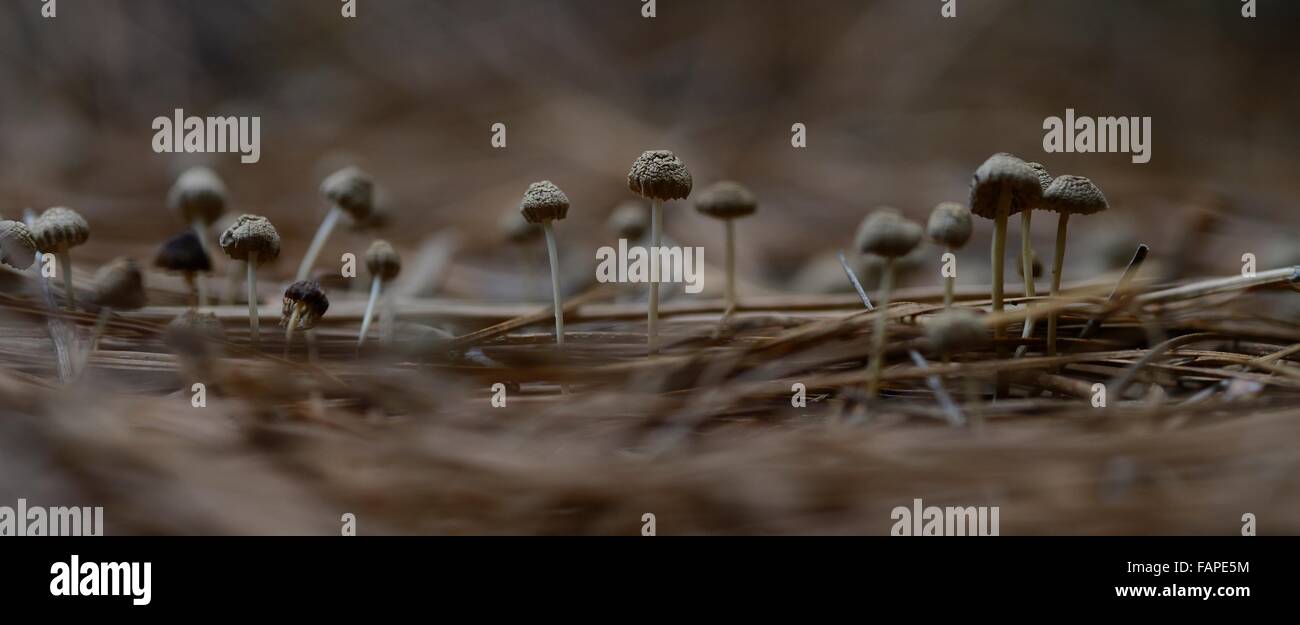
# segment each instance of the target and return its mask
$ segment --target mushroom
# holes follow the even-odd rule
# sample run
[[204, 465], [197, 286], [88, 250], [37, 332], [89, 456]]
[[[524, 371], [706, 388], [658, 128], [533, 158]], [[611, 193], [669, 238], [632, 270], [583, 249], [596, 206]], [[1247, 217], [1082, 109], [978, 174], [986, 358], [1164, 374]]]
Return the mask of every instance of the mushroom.
[[248, 309], [250, 329], [250, 341], [253, 348], [257, 349], [260, 344], [260, 336], [256, 273], [258, 263], [274, 261], [280, 253], [280, 237], [271, 222], [264, 217], [246, 214], [241, 216], [220, 237], [219, 242], [224, 252], [232, 259], [245, 261], [247, 270]]
[[[666, 150], [652, 150], [645, 152], [635, 160], [628, 174], [628, 185], [630, 190], [652, 201], [650, 263], [654, 266], [658, 265], [658, 249], [662, 243], [662, 202], [689, 197], [693, 183], [690, 172], [684, 164], [673, 152]], [[659, 281], [651, 281], [649, 288], [647, 344], [649, 354], [658, 353], [657, 330], [659, 295]]]
[[980, 316], [970, 310], [963, 308], [952, 308], [932, 317], [926, 327], [926, 336], [933, 351], [947, 358], [954, 354], [981, 348], [989, 342], [987, 328]]
[[[976, 215], [994, 220], [995, 229], [991, 252], [992, 280], [992, 310], [995, 315], [1003, 310], [1003, 289], [1006, 234], [1008, 217], [1038, 204], [1042, 196], [1042, 187], [1037, 172], [1020, 159], [1007, 153], [999, 153], [990, 157], [978, 168], [972, 180], [969, 201], [971, 212]], [[999, 323], [994, 326], [994, 339], [1002, 339], [1005, 335], [1005, 324]]]
[[[1088, 215], [1108, 209], [1108, 203], [1102, 191], [1086, 177], [1065, 175], [1056, 178], [1043, 194], [1042, 209], [1058, 212], [1058, 220], [1050, 296], [1055, 297], [1059, 294], [1067, 237], [1068, 222], [1071, 214]], [[1057, 314], [1051, 313], [1048, 320], [1047, 347], [1048, 355], [1056, 354]]]
[[524, 194], [520, 206], [520, 212], [528, 223], [541, 225], [545, 234], [551, 273], [557, 345], [562, 345], [564, 336], [562, 294], [561, 296], [557, 246], [553, 226], [553, 221], [565, 219], [570, 203], [566, 195], [550, 181], [542, 181], [531, 184]]
[[920, 243], [923, 233], [921, 226], [902, 217], [895, 209], [883, 207], [876, 210], [863, 220], [857, 232], [855, 243], [861, 253], [879, 255], [885, 260], [881, 278], [878, 311], [873, 328], [868, 391], [869, 396], [874, 398], [878, 395], [887, 326], [886, 321], [894, 278], [894, 264], [896, 259], [909, 253]]
[[367, 336], [374, 309], [384, 283], [393, 279], [400, 273], [401, 266], [400, 257], [391, 244], [383, 240], [375, 240], [365, 253], [365, 260], [368, 270], [372, 276], [372, 282], [369, 299], [363, 318], [358, 343], [358, 350], [363, 346]]
[[607, 221], [607, 228], [620, 238], [632, 241], [638, 241], [642, 239], [649, 228], [649, 220], [645, 206], [640, 202], [629, 200], [619, 204], [610, 215]]
[[[228, 193], [225, 184], [214, 171], [206, 167], [193, 167], [183, 172], [177, 179], [169, 191], [167, 199], [169, 207], [179, 215], [183, 222], [191, 227], [203, 249], [204, 256], [208, 256], [208, 230], [221, 216], [226, 210]], [[207, 289], [205, 272], [210, 271], [210, 266], [197, 275], [198, 308], [205, 305]], [[187, 280], [191, 280], [193, 276], [187, 275]]]
[[89, 234], [88, 222], [74, 210], [64, 207], [54, 207], [46, 210], [34, 222], [30, 231], [39, 252], [56, 254], [63, 276], [64, 287], [67, 295], [69, 311], [75, 311], [75, 295], [72, 282], [72, 273], [70, 249], [83, 244], [87, 241]]
[[[1031, 225], [1033, 209], [1037, 206], [1031, 205], [1021, 211], [1022, 224], [1021, 229], [1022, 234], [1021, 249], [1018, 259], [1017, 268], [1017, 273], [1023, 279], [1025, 297], [1036, 298], [1036, 285], [1034, 279], [1041, 275], [1041, 266], [1032, 272], [1028, 271], [1030, 263], [1037, 262], [1037, 258], [1032, 249], [1031, 242]], [[1052, 177], [1043, 165], [1035, 162], [1027, 162], [1027, 166], [1034, 171], [1038, 178], [1041, 189], [1044, 193], [1052, 181]], [[1033, 335], [1034, 319], [1028, 312], [1022, 328], [1022, 338], [1026, 339]], [[1022, 356], [1027, 350], [1027, 345], [1021, 345], [1016, 352], [1017, 357]]]
[[29, 229], [20, 222], [5, 220], [0, 220], [0, 263], [4, 264], [19, 270], [26, 270], [34, 263], [37, 245]]
[[214, 313], [203, 313], [193, 309], [189, 309], [172, 319], [164, 329], [163, 342], [179, 354], [189, 356], [207, 354], [211, 343], [225, 342], [226, 337], [223, 325]]
[[280, 325], [286, 327], [284, 357], [288, 357], [294, 329], [311, 330], [328, 309], [329, 305], [328, 299], [318, 283], [310, 280], [300, 280], [288, 286], [284, 293]]
[[735, 267], [734, 220], [755, 213], [758, 203], [750, 190], [738, 183], [730, 181], [723, 181], [714, 184], [704, 190], [695, 202], [696, 211], [707, 216], [722, 220], [726, 225], [725, 248], [726, 287], [725, 294], [725, 311], [731, 312], [736, 306], [735, 277]]
[[118, 258], [99, 269], [95, 276], [95, 303], [100, 309], [88, 346], [77, 369], [78, 374], [86, 368], [90, 355], [103, 333], [114, 309], [119, 310], [136, 310], [144, 307], [147, 303], [147, 297], [144, 289], [143, 276], [135, 260], [127, 258]]
[[[942, 202], [934, 208], [927, 222], [927, 235], [932, 242], [943, 246], [946, 252], [951, 253], [965, 245], [974, 230], [970, 210], [957, 202]], [[954, 298], [955, 276], [945, 276], [944, 306], [951, 309]]]
[[296, 280], [306, 280], [310, 272], [311, 268], [343, 212], [348, 212], [357, 223], [366, 221], [374, 209], [374, 185], [371, 177], [357, 167], [347, 167], [327, 176], [321, 185], [320, 191], [331, 204], [329, 211], [319, 227], [299, 267]]
[[[186, 230], [176, 235], [164, 243], [154, 260], [154, 265], [164, 270], [182, 273], [186, 281], [194, 292], [195, 298], [194, 308], [200, 308], [206, 299], [204, 283], [201, 278], [203, 272], [210, 271], [212, 267], [211, 260], [199, 235], [194, 230]], [[195, 280], [196, 273], [200, 276], [199, 281]]]

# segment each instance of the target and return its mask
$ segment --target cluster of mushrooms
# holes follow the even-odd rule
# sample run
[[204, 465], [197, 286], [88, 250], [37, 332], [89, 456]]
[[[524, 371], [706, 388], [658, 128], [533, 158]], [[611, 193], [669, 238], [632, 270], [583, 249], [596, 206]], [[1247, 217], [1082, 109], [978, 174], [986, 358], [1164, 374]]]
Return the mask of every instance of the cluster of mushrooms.
[[[974, 173], [967, 205], [947, 201], [935, 207], [924, 227], [908, 220], [892, 208], [879, 208], [863, 219], [855, 238], [857, 251], [883, 259], [878, 308], [888, 311], [897, 260], [913, 251], [926, 238], [950, 253], [964, 246], [972, 235], [972, 214], [993, 220], [991, 309], [995, 316], [1003, 310], [1007, 222], [1012, 215], [1020, 214], [1022, 238], [1018, 266], [1028, 298], [1036, 296], [1034, 278], [1042, 271], [1029, 239], [1033, 210], [1054, 211], [1059, 217], [1049, 293], [1059, 294], [1069, 218], [1107, 209], [1104, 194], [1087, 178], [1067, 175], [1053, 178], [1043, 166], [1002, 152], [987, 159]], [[182, 274], [191, 288], [191, 309], [173, 321], [168, 330], [192, 329], [207, 337], [221, 334], [221, 324], [203, 308], [209, 305], [206, 280], [212, 269], [210, 232], [226, 211], [229, 198], [224, 183], [213, 170], [200, 167], [183, 172], [168, 193], [168, 203], [187, 227], [163, 244], [153, 263], [160, 268]], [[353, 166], [328, 175], [319, 188], [330, 207], [300, 264], [295, 281], [284, 291], [281, 323], [286, 333], [286, 354], [295, 330], [310, 331], [330, 307], [320, 284], [309, 277], [314, 263], [343, 213], [362, 223], [374, 212], [374, 184], [370, 176]], [[628, 189], [650, 202], [649, 220], [642, 204], [624, 204], [610, 215], [610, 226], [622, 236], [640, 240], [648, 229], [651, 250], [663, 246], [663, 204], [689, 197], [694, 182], [685, 164], [670, 150], [650, 150], [635, 160], [627, 176]], [[90, 233], [86, 220], [69, 208], [55, 207], [21, 222], [0, 221], [0, 261], [23, 271], [50, 253], [59, 261], [68, 311], [77, 309], [71, 277], [71, 249], [85, 243]], [[564, 310], [554, 223], [567, 217], [571, 200], [551, 181], [539, 181], [526, 188], [514, 219], [504, 222], [512, 239], [524, 242], [539, 227], [545, 239], [551, 274], [556, 344], [564, 345]], [[258, 350], [260, 337], [256, 269], [280, 256], [280, 236], [268, 218], [244, 213], [219, 235], [216, 242], [247, 280], [250, 345]], [[737, 182], [720, 181], [706, 189], [693, 203], [698, 212], [724, 222], [726, 281], [723, 320], [736, 311], [734, 220], [755, 213], [758, 204], [752, 192]], [[95, 278], [95, 302], [100, 311], [88, 355], [113, 311], [139, 309], [147, 303], [141, 273], [135, 261], [120, 258], [103, 267]], [[954, 307], [954, 276], [945, 277], [944, 311], [929, 321], [927, 331], [933, 349], [944, 357], [988, 339], [984, 321], [969, 308]], [[357, 340], [359, 350], [365, 343], [382, 289], [400, 273], [401, 261], [392, 244], [376, 239], [364, 255], [373, 282]], [[875, 316], [868, 373], [868, 393], [878, 395], [887, 327], [886, 312]], [[648, 284], [647, 352], [658, 352], [659, 282]], [[1057, 317], [1054, 313], [1047, 315], [1046, 353], [1056, 354]], [[1006, 329], [1001, 321], [993, 324], [993, 339], [1005, 339]], [[1032, 336], [1035, 321], [1029, 314], [1022, 336]]]

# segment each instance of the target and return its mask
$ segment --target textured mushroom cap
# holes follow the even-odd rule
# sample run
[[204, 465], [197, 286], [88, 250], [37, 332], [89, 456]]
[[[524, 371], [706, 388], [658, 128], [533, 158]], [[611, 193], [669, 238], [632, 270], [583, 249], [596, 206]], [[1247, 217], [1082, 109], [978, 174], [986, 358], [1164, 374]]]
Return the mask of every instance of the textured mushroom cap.
[[376, 276], [389, 281], [394, 278], [400, 273], [401, 267], [400, 257], [394, 247], [385, 240], [375, 240], [369, 247], [365, 254], [365, 260], [368, 270], [372, 276]]
[[223, 342], [226, 338], [224, 327], [214, 313], [201, 313], [190, 309], [170, 321], [164, 330], [163, 337], [164, 343], [176, 351], [186, 353], [203, 353], [210, 342]]
[[36, 251], [36, 242], [26, 226], [20, 222], [4, 220], [0, 222], [0, 262], [20, 270], [25, 270], [34, 263]]
[[955, 202], [944, 202], [936, 206], [930, 215], [927, 224], [927, 235], [935, 243], [955, 249], [962, 247], [971, 237], [973, 229], [973, 223], [971, 212], [964, 206]]
[[85, 219], [74, 210], [64, 207], [54, 207], [46, 210], [35, 220], [31, 229], [31, 235], [40, 251], [52, 253], [63, 251], [84, 244], [89, 237], [89, 226]]
[[519, 210], [512, 209], [505, 212], [498, 221], [498, 225], [501, 236], [513, 243], [522, 243], [540, 236], [544, 231], [536, 225], [529, 222]]
[[192, 230], [186, 230], [174, 236], [163, 244], [154, 260], [154, 265], [165, 270], [183, 272], [205, 272], [210, 271], [212, 267], [211, 260], [197, 236]]
[[326, 177], [320, 187], [321, 193], [335, 205], [347, 212], [356, 220], [365, 220], [374, 209], [374, 182], [368, 174], [356, 167], [346, 167]]
[[281, 326], [287, 326], [291, 318], [295, 307], [302, 306], [302, 311], [299, 316], [296, 329], [309, 330], [313, 328], [328, 309], [329, 302], [324, 292], [316, 281], [303, 280], [291, 284], [286, 290], [284, 294], [282, 311]]
[[685, 198], [689, 196], [693, 183], [691, 175], [684, 163], [673, 152], [666, 150], [651, 150], [643, 153], [633, 164], [628, 175], [628, 185], [630, 190], [648, 199], [665, 201]]
[[246, 214], [241, 216], [220, 236], [219, 243], [225, 253], [234, 260], [247, 260], [252, 252], [257, 252], [259, 264], [277, 259], [280, 251], [280, 237], [271, 222], [264, 217], [255, 215]]
[[1102, 191], [1086, 177], [1066, 175], [1055, 179], [1044, 194], [1042, 205], [1042, 209], [1065, 213], [1084, 215], [1089, 215], [1108, 209], [1108, 203]]
[[99, 306], [117, 309], [132, 310], [144, 307], [147, 303], [142, 274], [137, 263], [131, 258], [118, 258], [98, 270], [95, 277], [96, 294], [95, 301]]
[[888, 258], [897, 258], [905, 255], [914, 249], [920, 242], [924, 232], [919, 225], [904, 218], [893, 208], [883, 207], [876, 210], [863, 220], [857, 232], [855, 241], [858, 249], [863, 253], [874, 254]]
[[1000, 153], [992, 156], [979, 167], [973, 177], [971, 184], [969, 201], [971, 212], [976, 215], [991, 219], [996, 217], [1000, 193], [1004, 190], [1012, 195], [1008, 215], [1015, 214], [1038, 205], [1043, 193], [1041, 182], [1037, 172], [1020, 159], [1010, 154]]
[[[1030, 249], [1033, 277], [1040, 278], [1043, 273], [1043, 266], [1035, 250]], [[1024, 272], [1023, 268], [1024, 264], [1023, 254], [1017, 254], [1016, 269], [1019, 276], [1024, 279]]]
[[193, 167], [183, 172], [177, 179], [169, 191], [167, 198], [168, 207], [179, 214], [184, 223], [191, 224], [197, 221], [205, 225], [211, 225], [225, 212], [227, 201], [227, 189], [220, 177], [212, 170], [206, 167]]
[[1053, 178], [1047, 170], [1045, 166], [1036, 162], [1027, 162], [1026, 165], [1036, 173], [1038, 177], [1041, 189], [1045, 192], [1053, 180]]
[[607, 222], [607, 227], [619, 237], [634, 240], [639, 240], [650, 227], [648, 210], [646, 206], [640, 202], [629, 200], [620, 204], [610, 215]]
[[978, 349], [989, 343], [989, 332], [979, 315], [967, 309], [955, 308], [939, 314], [930, 319], [926, 328], [926, 334], [932, 348], [936, 353], [949, 354]]
[[530, 224], [540, 224], [548, 221], [565, 219], [570, 203], [568, 198], [556, 185], [549, 181], [539, 181], [531, 184], [525, 192], [519, 207], [521, 213]]
[[718, 219], [728, 219], [746, 216], [755, 212], [757, 208], [757, 200], [749, 189], [739, 183], [731, 181], [720, 181], [706, 188], [697, 198], [695, 202], [695, 207], [698, 212]]

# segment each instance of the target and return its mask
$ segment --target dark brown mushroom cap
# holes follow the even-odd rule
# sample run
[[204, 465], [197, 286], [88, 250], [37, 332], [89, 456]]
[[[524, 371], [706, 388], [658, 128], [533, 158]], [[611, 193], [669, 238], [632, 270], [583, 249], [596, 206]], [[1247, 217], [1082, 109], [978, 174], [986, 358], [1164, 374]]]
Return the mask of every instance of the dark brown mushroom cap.
[[666, 150], [651, 150], [643, 153], [633, 164], [628, 175], [628, 185], [630, 190], [648, 199], [664, 201], [683, 199], [689, 196], [693, 183], [691, 175], [684, 163], [673, 152]]
[[225, 253], [234, 260], [247, 260], [252, 252], [257, 252], [259, 263], [271, 262], [278, 258], [280, 250], [280, 238], [274, 226], [264, 217], [246, 214], [241, 216], [220, 236], [219, 243]]
[[320, 187], [321, 193], [332, 203], [348, 213], [356, 220], [365, 220], [374, 209], [374, 182], [368, 174], [356, 167], [346, 167], [326, 177]]
[[98, 306], [126, 310], [142, 309], [147, 303], [147, 297], [144, 288], [143, 276], [138, 265], [132, 258], [118, 258], [98, 270], [95, 277], [95, 285], [96, 291], [95, 300]]
[[0, 262], [20, 270], [25, 270], [33, 264], [37, 250], [36, 242], [27, 227], [20, 222], [4, 220], [0, 220]]
[[565, 219], [570, 205], [569, 200], [562, 190], [550, 181], [539, 181], [531, 184], [525, 192], [521, 201], [519, 209], [524, 218], [531, 224], [541, 224], [549, 221]]
[[904, 218], [893, 208], [883, 207], [876, 210], [863, 220], [857, 232], [855, 241], [858, 249], [864, 253], [877, 255], [888, 258], [898, 258], [911, 252], [920, 242], [924, 232], [919, 225]]
[[296, 329], [309, 330], [313, 328], [328, 309], [329, 305], [328, 299], [318, 283], [310, 280], [303, 280], [291, 284], [286, 290], [284, 294], [282, 311], [281, 326], [287, 326], [295, 308], [301, 306], [301, 312], [298, 319]]
[[648, 209], [642, 202], [630, 200], [621, 203], [611, 214], [607, 221], [607, 227], [619, 237], [632, 240], [639, 240], [650, 227], [650, 218]]
[[1004, 191], [1010, 194], [1010, 207], [1007, 215], [1015, 214], [1038, 205], [1042, 197], [1043, 191], [1038, 174], [1022, 160], [1010, 154], [1000, 153], [992, 156], [981, 165], [973, 176], [970, 189], [969, 203], [972, 214], [986, 218], [995, 219], [1000, 195]]
[[168, 206], [179, 215], [186, 224], [191, 224], [197, 221], [206, 226], [212, 224], [225, 212], [227, 203], [227, 189], [220, 177], [212, 170], [206, 167], [194, 167], [183, 172], [177, 179], [169, 191], [167, 198]]
[[700, 193], [695, 202], [695, 207], [697, 211], [708, 216], [721, 219], [730, 219], [746, 216], [754, 213], [757, 208], [757, 200], [750, 190], [739, 183], [731, 181], [722, 181], [713, 184]]
[[1045, 210], [1081, 215], [1089, 215], [1108, 209], [1108, 203], [1102, 191], [1086, 177], [1066, 175], [1055, 179], [1044, 195], [1041, 207]]
[[174, 236], [163, 244], [154, 260], [154, 265], [165, 270], [185, 273], [202, 272], [209, 272], [212, 267], [211, 260], [198, 237], [192, 230], [186, 230]]
[[529, 222], [518, 209], [510, 209], [505, 212], [498, 221], [498, 226], [502, 237], [513, 243], [522, 243], [534, 239], [542, 234], [543, 230], [535, 224]]
[[365, 254], [365, 261], [370, 274], [386, 281], [394, 278], [400, 273], [401, 267], [400, 256], [392, 245], [384, 240], [375, 240], [369, 247]]
[[962, 247], [971, 237], [973, 230], [973, 222], [970, 210], [956, 202], [944, 202], [936, 206], [929, 217], [927, 224], [927, 235], [934, 243], [955, 249]]
[[54, 207], [46, 210], [35, 220], [31, 229], [32, 238], [40, 251], [50, 253], [62, 252], [85, 243], [89, 235], [89, 226], [85, 219], [74, 210], [64, 207]]
[[206, 351], [209, 343], [225, 341], [226, 337], [223, 325], [214, 313], [202, 313], [190, 309], [168, 322], [163, 332], [163, 342], [177, 352], [198, 354]]
[[[1033, 275], [1034, 278], [1041, 278], [1044, 268], [1035, 250], [1030, 249], [1030, 253]], [[1017, 254], [1016, 270], [1018, 275], [1023, 279], [1024, 277], [1024, 261], [1023, 254]]]
[[1036, 173], [1038, 177], [1041, 189], [1045, 192], [1053, 180], [1053, 178], [1047, 170], [1045, 166], [1036, 162], [1027, 162], [1026, 165]]
[[932, 317], [927, 324], [926, 335], [934, 352], [942, 354], [950, 354], [978, 349], [990, 343], [989, 332], [979, 315], [969, 310], [961, 308], [954, 308]]

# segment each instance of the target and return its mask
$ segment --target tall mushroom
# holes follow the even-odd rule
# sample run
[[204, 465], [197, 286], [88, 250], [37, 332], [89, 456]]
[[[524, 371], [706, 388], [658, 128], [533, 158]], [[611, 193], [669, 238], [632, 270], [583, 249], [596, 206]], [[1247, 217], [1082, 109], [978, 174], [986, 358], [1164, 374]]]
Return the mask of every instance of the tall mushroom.
[[[167, 201], [170, 208], [178, 214], [184, 223], [191, 227], [205, 255], [209, 255], [209, 229], [221, 216], [226, 210], [228, 194], [225, 184], [214, 171], [206, 167], [193, 167], [183, 172], [177, 179], [169, 191]], [[197, 308], [206, 305], [207, 292], [206, 273], [210, 268], [197, 273], [194, 281], [198, 299]]]
[[63, 280], [69, 311], [75, 310], [75, 293], [73, 288], [70, 249], [85, 243], [89, 235], [89, 226], [85, 219], [74, 210], [64, 207], [54, 207], [46, 210], [34, 222], [31, 229], [31, 234], [40, 252], [55, 254], [59, 261], [60, 269], [63, 273]]
[[35, 262], [36, 243], [28, 228], [20, 222], [5, 220], [0, 220], [0, 263], [4, 264], [19, 270], [26, 270]]
[[[181, 273], [194, 293], [194, 309], [202, 308], [205, 292], [198, 285], [202, 285], [202, 274], [211, 270], [211, 260], [198, 234], [190, 229], [176, 235], [164, 243], [155, 258], [154, 265], [162, 269]], [[199, 280], [195, 281], [197, 273]]]
[[[977, 170], [971, 182], [969, 202], [972, 214], [994, 220], [995, 231], [991, 249], [992, 283], [992, 310], [995, 315], [1003, 310], [1004, 265], [1007, 224], [1008, 217], [1038, 204], [1042, 196], [1042, 188], [1038, 174], [1021, 159], [1006, 153], [999, 153], [990, 157]], [[1001, 323], [994, 325], [994, 339], [1005, 338], [1005, 326]]]
[[240, 216], [221, 236], [219, 242], [224, 252], [232, 259], [245, 261], [247, 269], [248, 310], [250, 329], [250, 342], [254, 350], [260, 347], [260, 331], [256, 275], [257, 266], [261, 262], [270, 262], [278, 258], [280, 250], [280, 237], [271, 222], [264, 217], [246, 214]]
[[[1044, 193], [1042, 207], [1058, 213], [1058, 219], [1050, 295], [1054, 298], [1059, 294], [1067, 237], [1068, 220], [1072, 214], [1089, 215], [1108, 209], [1108, 203], [1102, 191], [1086, 177], [1065, 175], [1056, 178]], [[1048, 320], [1047, 350], [1049, 355], [1056, 354], [1057, 314], [1051, 313]]]
[[[973, 229], [971, 211], [957, 202], [942, 202], [934, 208], [927, 222], [927, 235], [932, 242], [938, 245], [942, 245], [947, 253], [952, 253], [964, 246], [971, 236]], [[945, 276], [944, 306], [951, 309], [954, 298], [955, 275]]]
[[383, 284], [392, 280], [400, 273], [401, 266], [400, 257], [391, 244], [384, 240], [375, 240], [365, 254], [365, 260], [368, 270], [372, 277], [372, 283], [368, 303], [363, 316], [358, 342], [358, 350], [363, 346], [366, 339], [376, 303], [380, 295]]
[[[694, 182], [685, 164], [672, 152], [667, 150], [651, 150], [643, 153], [633, 164], [628, 175], [628, 185], [630, 190], [650, 200], [652, 204], [650, 262], [652, 267], [651, 276], [657, 276], [659, 272], [659, 248], [662, 243], [662, 202], [688, 198]], [[652, 279], [649, 288], [647, 346], [650, 355], [658, 352], [657, 336], [659, 293], [659, 281]]]
[[328, 309], [329, 303], [328, 299], [318, 283], [310, 280], [300, 280], [288, 286], [284, 293], [281, 319], [280, 324], [286, 328], [284, 352], [284, 358], [288, 357], [293, 333], [297, 328], [307, 332], [313, 328]]
[[144, 307], [147, 303], [142, 274], [137, 263], [133, 259], [118, 258], [99, 269], [95, 277], [95, 302], [100, 308], [92, 334], [77, 370], [78, 375], [85, 369], [91, 353], [102, 335], [114, 310], [136, 310]]
[[704, 190], [696, 200], [695, 205], [697, 211], [707, 216], [722, 220], [726, 226], [725, 239], [725, 266], [726, 272], [725, 311], [729, 312], [734, 310], [737, 302], [735, 288], [735, 265], [734, 220], [755, 213], [758, 203], [750, 190], [737, 182], [723, 181], [714, 184]]
[[528, 223], [541, 225], [545, 235], [551, 273], [557, 346], [563, 344], [564, 334], [562, 297], [560, 283], [557, 245], [553, 225], [553, 221], [565, 219], [570, 203], [566, 195], [550, 181], [533, 182], [525, 192], [520, 204], [520, 212]]
[[902, 217], [894, 208], [881, 207], [865, 218], [858, 229], [855, 241], [857, 247], [862, 253], [880, 256], [884, 261], [882, 269], [878, 310], [873, 329], [869, 374], [868, 395], [873, 398], [878, 396], [887, 324], [887, 318], [893, 285], [895, 260], [911, 252], [921, 241], [923, 234], [921, 226]]
[[324, 246], [342, 213], [347, 212], [358, 222], [366, 221], [374, 209], [374, 186], [372, 178], [365, 172], [355, 167], [347, 167], [336, 172], [325, 178], [320, 187], [321, 192], [331, 204], [329, 211], [319, 227], [299, 267], [296, 280], [306, 280], [313, 264]]

